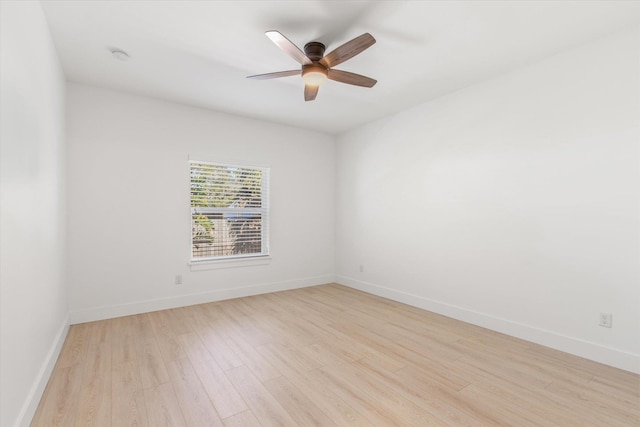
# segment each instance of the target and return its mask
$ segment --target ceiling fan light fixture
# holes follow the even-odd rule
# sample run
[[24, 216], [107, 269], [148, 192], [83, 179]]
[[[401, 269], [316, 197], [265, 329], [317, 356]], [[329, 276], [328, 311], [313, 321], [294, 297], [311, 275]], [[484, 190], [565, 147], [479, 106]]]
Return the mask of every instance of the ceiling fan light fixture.
[[327, 79], [327, 69], [321, 65], [317, 64], [303, 66], [302, 77], [306, 85], [319, 86], [323, 84]]

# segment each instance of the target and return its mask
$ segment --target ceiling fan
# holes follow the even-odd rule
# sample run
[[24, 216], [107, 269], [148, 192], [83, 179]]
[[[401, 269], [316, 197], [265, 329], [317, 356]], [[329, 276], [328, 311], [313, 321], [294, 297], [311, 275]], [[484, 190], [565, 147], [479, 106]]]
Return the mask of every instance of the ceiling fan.
[[247, 78], [259, 80], [301, 75], [305, 83], [304, 97], [306, 101], [311, 101], [316, 98], [319, 86], [328, 79], [348, 84], [365, 87], [373, 87], [378, 81], [368, 77], [345, 71], [333, 69], [333, 67], [338, 65], [357, 55], [374, 44], [376, 40], [368, 33], [363, 34], [343, 44], [325, 56], [325, 45], [319, 42], [313, 41], [306, 44], [304, 48], [304, 52], [278, 31], [272, 30], [265, 33], [276, 45], [295, 60], [302, 65], [301, 70], [294, 70], [268, 73], [264, 74], [249, 76]]

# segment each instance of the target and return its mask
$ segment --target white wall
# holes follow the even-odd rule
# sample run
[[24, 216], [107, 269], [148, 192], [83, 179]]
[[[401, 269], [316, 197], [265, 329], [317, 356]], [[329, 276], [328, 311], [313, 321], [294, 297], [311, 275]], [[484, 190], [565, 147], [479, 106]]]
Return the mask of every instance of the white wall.
[[[69, 277], [71, 289], [71, 323], [206, 301], [334, 281], [334, 207], [335, 149], [333, 137], [317, 133], [77, 84], [68, 84], [68, 142], [69, 242]], [[196, 160], [271, 167], [271, 263], [267, 265], [194, 271], [188, 268], [190, 232], [188, 158]], [[174, 276], [183, 275], [183, 285], [175, 286]]]
[[67, 328], [67, 292], [65, 277], [64, 111], [65, 81], [39, 2], [2, 2], [0, 6], [0, 96], [1, 159], [0, 222], [0, 426], [28, 425], [53, 366]]
[[[337, 280], [342, 283], [627, 369], [640, 371], [639, 182], [640, 48], [638, 27], [608, 37], [365, 126], [339, 137], [337, 145]], [[599, 312], [613, 313], [613, 329], [598, 327]]]

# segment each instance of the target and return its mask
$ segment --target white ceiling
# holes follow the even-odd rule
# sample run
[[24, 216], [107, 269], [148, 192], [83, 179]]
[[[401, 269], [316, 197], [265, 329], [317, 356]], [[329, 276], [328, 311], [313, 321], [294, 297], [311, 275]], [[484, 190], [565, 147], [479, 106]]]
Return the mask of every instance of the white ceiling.
[[[262, 1], [45, 1], [43, 6], [68, 80], [115, 89], [335, 134], [434, 98], [640, 22], [640, 2], [628, 1]], [[379, 81], [371, 90], [330, 81], [322, 86], [315, 102], [303, 102], [303, 81], [297, 76], [271, 80], [248, 80], [248, 75], [299, 68], [297, 63], [274, 45], [263, 33], [276, 28], [301, 48], [314, 39], [327, 45], [327, 52], [364, 32], [370, 32], [378, 41], [375, 45], [337, 68], [369, 76]], [[128, 62], [116, 61], [109, 52], [113, 47], [125, 50], [131, 57]]]

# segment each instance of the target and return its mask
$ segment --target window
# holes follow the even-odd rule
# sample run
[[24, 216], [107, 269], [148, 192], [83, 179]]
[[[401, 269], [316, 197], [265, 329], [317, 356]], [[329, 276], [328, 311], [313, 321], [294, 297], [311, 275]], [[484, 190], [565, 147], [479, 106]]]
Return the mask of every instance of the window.
[[191, 259], [194, 261], [261, 256], [269, 254], [268, 239], [268, 195], [269, 169], [262, 168], [216, 164], [194, 161], [190, 161], [191, 248]]

